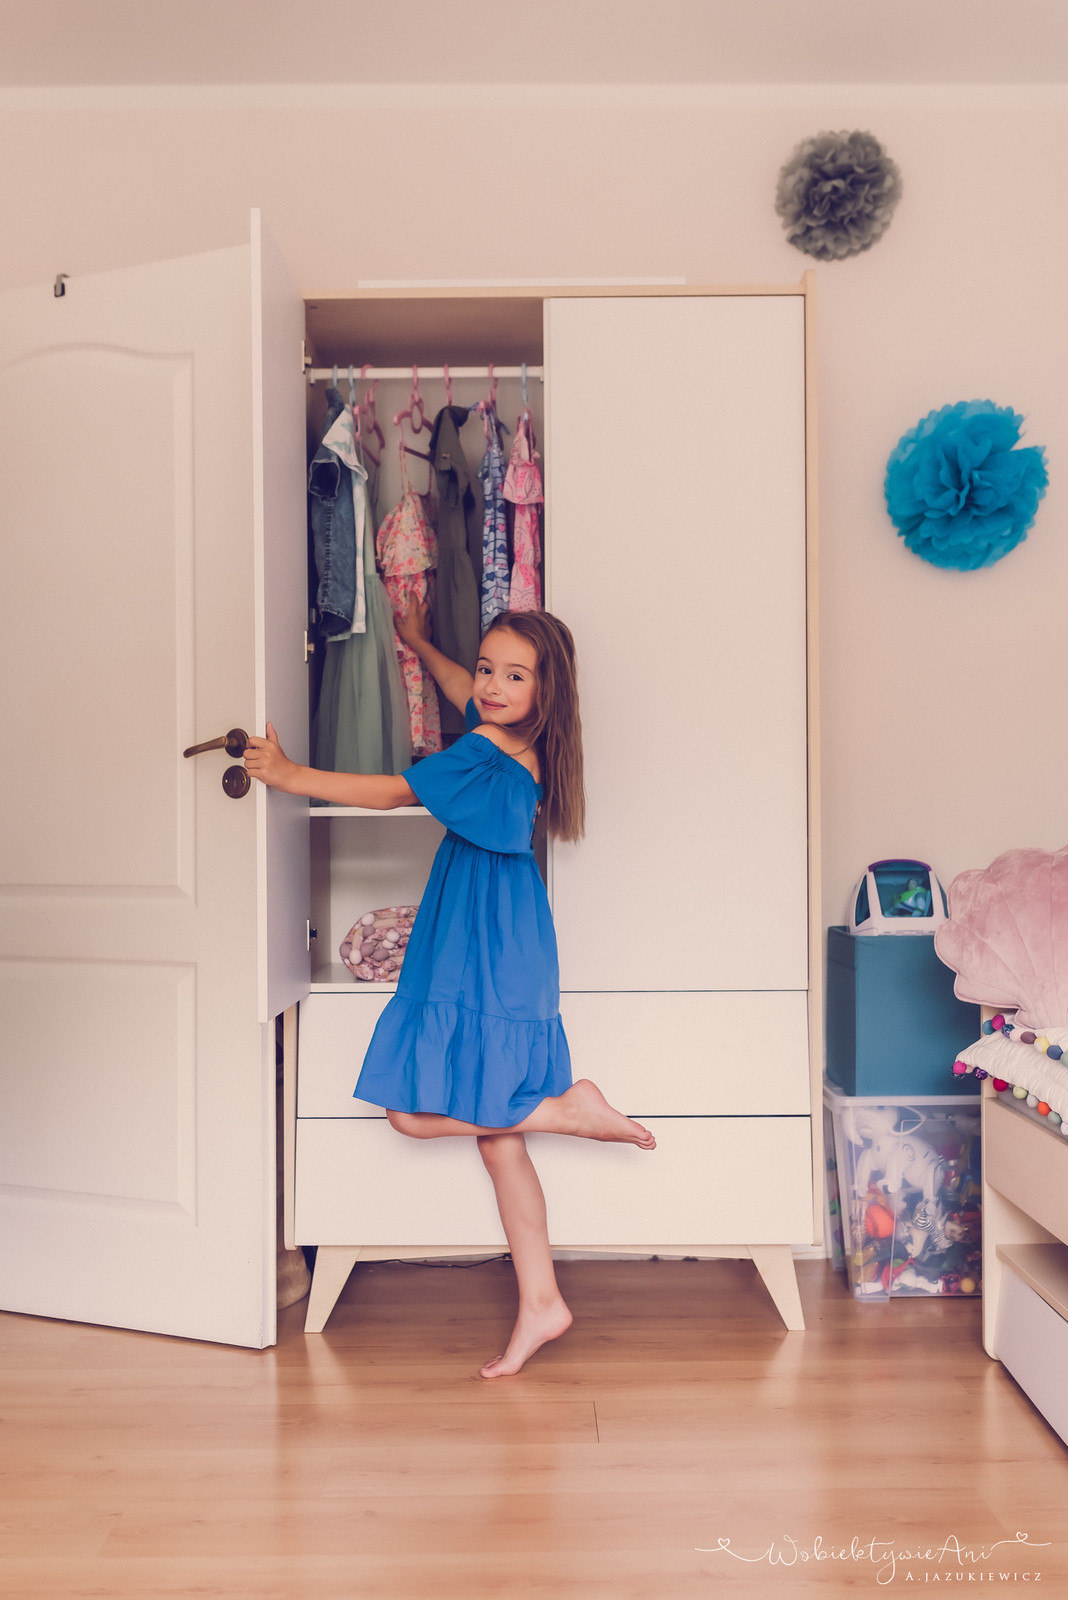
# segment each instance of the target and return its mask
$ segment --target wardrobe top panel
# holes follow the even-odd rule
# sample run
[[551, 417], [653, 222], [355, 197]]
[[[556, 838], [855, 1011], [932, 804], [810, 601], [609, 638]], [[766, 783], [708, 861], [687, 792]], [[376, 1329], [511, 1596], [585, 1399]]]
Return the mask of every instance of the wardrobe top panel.
[[543, 311], [545, 298], [565, 297], [651, 295], [682, 296], [811, 295], [816, 276], [810, 269], [795, 285], [657, 285], [559, 286], [532, 295], [509, 289], [458, 288], [447, 294], [434, 289], [391, 290], [370, 288], [356, 298], [318, 296], [306, 300], [306, 336], [309, 355], [315, 365], [467, 365], [541, 363], [543, 359]]
[[543, 357], [543, 297], [471, 296], [385, 298], [377, 295], [356, 299], [317, 299], [306, 303], [306, 327], [309, 352], [316, 365], [433, 365], [540, 364]]

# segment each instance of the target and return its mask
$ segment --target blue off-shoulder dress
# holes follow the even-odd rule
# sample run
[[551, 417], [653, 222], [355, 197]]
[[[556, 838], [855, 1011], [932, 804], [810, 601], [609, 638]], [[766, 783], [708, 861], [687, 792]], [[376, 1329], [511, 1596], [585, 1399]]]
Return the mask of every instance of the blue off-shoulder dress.
[[532, 849], [533, 824], [542, 789], [524, 765], [472, 730], [481, 722], [472, 699], [466, 706], [467, 732], [447, 750], [422, 759], [402, 774], [419, 799], [448, 830], [436, 854], [406, 950], [397, 989], [377, 1023], [354, 1091], [355, 1096], [387, 1109], [444, 1114], [488, 1128], [510, 1127], [524, 1119], [545, 1097], [562, 1094], [572, 1083], [569, 1051], [559, 1012], [559, 972], [556, 939], [548, 899]]

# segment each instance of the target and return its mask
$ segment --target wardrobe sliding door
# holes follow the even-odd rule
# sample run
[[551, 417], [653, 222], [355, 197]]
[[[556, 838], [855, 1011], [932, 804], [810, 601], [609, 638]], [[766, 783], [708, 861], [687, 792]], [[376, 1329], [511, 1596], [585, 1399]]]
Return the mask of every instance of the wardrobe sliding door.
[[570, 625], [577, 640], [589, 809], [587, 838], [553, 849], [552, 889], [563, 991], [804, 990], [807, 986], [807, 918], [804, 303], [802, 295], [693, 296], [554, 299], [547, 303], [548, 606]]

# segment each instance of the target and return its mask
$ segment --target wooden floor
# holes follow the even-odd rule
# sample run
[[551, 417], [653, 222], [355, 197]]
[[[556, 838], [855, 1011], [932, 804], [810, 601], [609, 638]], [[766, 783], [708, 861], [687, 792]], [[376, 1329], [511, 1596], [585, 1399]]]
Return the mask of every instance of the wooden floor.
[[502, 1349], [512, 1316], [511, 1267], [498, 1260], [472, 1267], [375, 1264], [357, 1268], [324, 1335], [303, 1336], [303, 1304], [282, 1313], [278, 1347], [263, 1353], [19, 1316], [0, 1316], [0, 1594], [7, 1600], [93, 1596], [348, 1600], [496, 1597], [625, 1600], [929, 1592], [934, 1583], [1034, 1584], [1050, 1595], [1068, 1593], [1068, 1452], [1007, 1375], [980, 1351], [978, 1304], [945, 1299], [857, 1305], [823, 1261], [798, 1264], [809, 1332], [786, 1334], [750, 1262], [561, 1262], [558, 1277], [576, 1315], [574, 1329], [513, 1379], [479, 1380], [477, 1364]]

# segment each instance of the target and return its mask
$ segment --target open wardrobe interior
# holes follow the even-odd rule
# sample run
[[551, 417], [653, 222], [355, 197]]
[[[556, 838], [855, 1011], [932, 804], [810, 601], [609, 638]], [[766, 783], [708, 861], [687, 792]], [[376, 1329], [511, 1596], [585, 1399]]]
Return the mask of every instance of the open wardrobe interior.
[[[309, 761], [327, 771], [394, 772], [455, 742], [464, 720], [393, 632], [392, 615], [414, 600], [427, 601], [437, 646], [473, 673], [479, 635], [504, 609], [542, 606], [545, 586], [543, 310], [540, 298], [427, 298], [309, 302], [307, 310], [309, 501]], [[321, 896], [313, 907], [324, 924], [320, 965], [339, 967], [337, 951], [345, 930], [330, 920], [328, 886], [357, 873], [361, 893], [416, 901], [433, 851], [435, 827], [394, 829], [391, 816], [345, 831], [324, 821], [312, 830], [313, 879]], [[315, 492], [324, 454], [328, 489], [341, 477], [328, 443], [332, 423], [335, 441], [351, 439], [359, 471], [351, 476], [356, 537], [355, 623], [347, 634], [323, 614], [322, 599], [329, 600], [330, 554], [316, 529], [325, 517]]]

